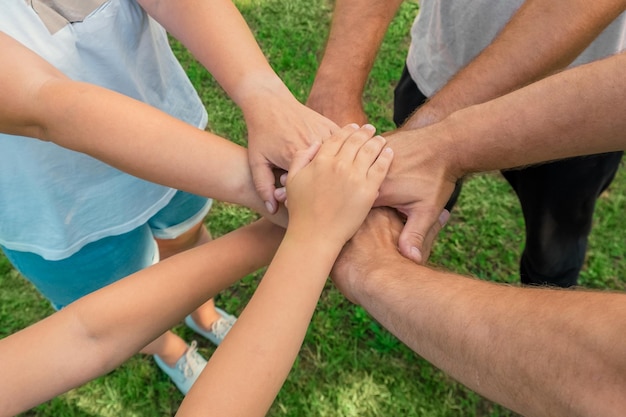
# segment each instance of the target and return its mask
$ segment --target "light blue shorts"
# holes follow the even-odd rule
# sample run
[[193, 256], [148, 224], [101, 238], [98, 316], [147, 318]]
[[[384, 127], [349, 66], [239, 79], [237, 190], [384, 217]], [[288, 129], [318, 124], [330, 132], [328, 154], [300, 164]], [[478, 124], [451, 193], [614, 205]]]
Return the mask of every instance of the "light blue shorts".
[[31, 282], [51, 303], [55, 309], [60, 309], [81, 297], [158, 262], [159, 257], [155, 239], [174, 239], [203, 220], [212, 205], [212, 200], [184, 192], [178, 191], [167, 205], [152, 217], [146, 224], [122, 235], [112, 236], [90, 243], [68, 258], [56, 261], [49, 261], [34, 253], [14, 251], [1, 247], [7, 258], [19, 272]]

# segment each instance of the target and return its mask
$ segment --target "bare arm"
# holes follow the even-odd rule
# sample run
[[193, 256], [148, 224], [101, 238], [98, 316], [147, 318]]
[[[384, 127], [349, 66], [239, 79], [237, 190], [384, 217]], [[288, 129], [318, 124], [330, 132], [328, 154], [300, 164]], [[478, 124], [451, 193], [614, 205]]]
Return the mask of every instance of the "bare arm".
[[381, 137], [371, 138], [374, 130], [349, 126], [340, 131], [323, 144], [312, 163], [308, 164], [317, 149], [313, 148], [298, 155], [290, 168], [287, 186], [290, 221], [285, 237], [255, 294], [226, 338], [211, 358], [205, 369], [185, 399], [177, 415], [182, 416], [208, 415], [265, 416], [288, 374], [299, 351], [312, 315], [331, 268], [342, 247], [359, 226], [367, 214], [391, 162], [392, 153], [383, 151], [384, 141]]
[[268, 63], [245, 21], [231, 0], [139, 0], [140, 4], [175, 37], [180, 40], [209, 71], [243, 111], [248, 130], [250, 157], [250, 163], [257, 189], [264, 201], [270, 204], [273, 211], [278, 207], [274, 197], [274, 177], [270, 168], [275, 166], [286, 170], [296, 150], [305, 149], [311, 142], [323, 140], [338, 128], [334, 123], [298, 102]]
[[603, 0], [596, 2], [589, 2], [582, 0], [560, 0], [554, 1], [526, 0], [520, 8], [489, 46], [484, 49], [478, 56], [457, 74], [406, 122], [405, 128], [421, 127], [440, 120], [456, 110], [493, 99], [531, 83], [566, 67], [616, 18], [626, 9], [625, 0]]
[[[563, 68], [574, 60], [597, 36], [612, 21], [626, 8], [625, 0], [606, 0], [595, 2], [561, 0], [555, 1], [527, 0], [489, 46], [464, 68], [425, 104], [414, 113], [400, 130], [407, 130], [422, 127], [441, 120], [454, 111], [498, 97], [537, 80]], [[424, 213], [424, 207], [415, 203], [417, 195], [407, 190], [406, 185], [413, 180], [405, 177], [396, 183], [393, 178], [401, 178], [411, 171], [422, 143], [403, 144], [401, 149], [396, 149], [397, 157], [388, 179], [383, 185], [381, 193], [392, 197], [392, 199], [381, 198], [376, 204], [392, 206], [403, 212], [408, 218], [399, 243], [402, 253], [419, 263], [426, 260], [435, 236], [424, 228], [426, 223], [432, 224], [442, 211]], [[405, 189], [406, 193], [399, 193], [398, 189]], [[412, 190], [418, 190], [418, 186], [413, 186]]]
[[457, 169], [455, 176], [459, 177], [468, 173], [510, 168], [574, 156], [608, 152], [626, 149], [626, 120], [623, 116], [623, 110], [626, 106], [626, 78], [623, 73], [626, 63], [626, 51], [611, 57], [562, 72], [494, 100], [456, 112], [441, 123], [441, 128], [449, 134], [450, 141], [443, 146], [449, 150]]
[[[381, 188], [380, 200], [412, 215], [401, 233], [416, 232], [411, 238], [419, 240], [437, 233], [432, 229], [440, 227], [439, 216], [450, 196], [457, 180], [470, 173], [517, 167], [568, 157], [626, 149], [626, 120], [623, 116], [623, 110], [626, 105], [626, 80], [622, 73], [626, 63], [626, 52], [608, 58], [561, 72], [494, 100], [457, 111], [440, 122], [421, 129], [397, 131], [386, 138], [396, 154], [414, 154], [409, 165], [395, 160], [386, 180], [395, 183], [394, 189]], [[401, 253], [415, 259], [412, 242], [400, 236]]]
[[377, 320], [418, 354], [473, 390], [526, 416], [620, 416], [626, 406], [626, 397], [622, 394], [626, 388], [626, 342], [623, 336], [626, 329], [626, 294], [523, 288], [495, 284], [427, 268], [413, 263], [396, 252], [395, 242], [402, 225], [390, 209], [377, 209], [372, 212], [364, 225], [344, 250], [333, 272], [333, 278], [338, 286], [352, 301], [363, 306]]
[[204, 302], [242, 277], [269, 263], [283, 235], [283, 230], [262, 219], [256, 223], [233, 232], [204, 245], [163, 261], [78, 300], [62, 310], [19, 332], [0, 340], [3, 376], [0, 380], [0, 416], [12, 416], [105, 373], [115, 368]]
[[3, 63], [3, 75], [0, 80], [0, 131], [10, 134], [26, 136], [53, 142], [61, 146], [90, 155], [126, 172], [151, 181], [220, 200], [244, 205], [264, 215], [269, 214], [254, 187], [245, 149], [223, 138], [193, 127], [150, 106], [103, 88], [70, 80], [38, 56], [10, 37], [0, 32], [0, 56]]
[[362, 98], [363, 91], [377, 54], [389, 25], [403, 1], [401, 0], [369, 0], [363, 1], [339, 0], [335, 2], [331, 27], [325, 51], [307, 102], [309, 106], [342, 126], [348, 123], [365, 123], [368, 119], [363, 109]]

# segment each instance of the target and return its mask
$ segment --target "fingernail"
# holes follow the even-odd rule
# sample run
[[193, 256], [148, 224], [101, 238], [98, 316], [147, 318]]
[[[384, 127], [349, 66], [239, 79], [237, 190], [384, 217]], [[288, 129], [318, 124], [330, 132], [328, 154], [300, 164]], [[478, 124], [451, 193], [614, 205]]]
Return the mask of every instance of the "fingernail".
[[277, 200], [282, 200], [286, 194], [286, 191], [284, 187], [283, 188], [279, 188], [275, 191], [274, 195]]
[[411, 247], [411, 256], [415, 262], [421, 262], [422, 258], [422, 255], [420, 250], [416, 247]]
[[444, 209], [440, 215], [439, 218], [439, 222], [442, 227], [446, 225], [450, 217], [450, 213], [449, 211]]
[[265, 206], [267, 210], [270, 214], [274, 213], [274, 205], [269, 201], [265, 201]]
[[365, 124], [364, 126], [363, 124], [363, 128], [365, 128], [369, 130], [376, 131], [376, 129], [373, 125], [369, 124]]

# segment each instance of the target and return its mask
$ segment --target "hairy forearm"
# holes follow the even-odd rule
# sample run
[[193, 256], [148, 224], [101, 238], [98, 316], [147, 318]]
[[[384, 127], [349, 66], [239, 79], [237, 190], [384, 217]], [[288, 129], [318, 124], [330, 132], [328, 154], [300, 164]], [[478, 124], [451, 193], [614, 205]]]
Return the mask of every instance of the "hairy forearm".
[[495, 100], [456, 112], [437, 126], [432, 127], [433, 132], [444, 132], [448, 140], [437, 144], [454, 158], [450, 161], [451, 169], [458, 169], [457, 177], [467, 173], [509, 168], [573, 156], [621, 150], [626, 147], [626, 119], [622, 116], [626, 103], [626, 79], [623, 75], [623, 69], [626, 65], [626, 52], [609, 58], [559, 73]]
[[324, 55], [319, 67], [314, 86], [313, 93], [323, 82], [328, 88], [327, 93], [340, 93], [360, 99], [366, 82], [387, 29], [403, 0], [368, 0], [364, 1], [344, 0], [339, 0], [335, 2], [331, 27]]
[[399, 258], [396, 262], [382, 266], [367, 279], [368, 288], [357, 300], [383, 325], [421, 356], [475, 391], [526, 416], [616, 416], [624, 411], [623, 391], [626, 386], [626, 370], [624, 332], [626, 328], [624, 294], [617, 294], [509, 287], [431, 270]]
[[626, 8], [626, 2], [622, 0], [603, 0], [599, 2], [560, 0], [547, 2], [539, 0], [527, 0], [491, 44], [464, 68], [459, 71], [440, 91], [407, 122], [407, 127], [419, 127], [439, 120], [456, 110], [493, 99], [544, 77], [569, 65], [601, 32], [612, 21]]

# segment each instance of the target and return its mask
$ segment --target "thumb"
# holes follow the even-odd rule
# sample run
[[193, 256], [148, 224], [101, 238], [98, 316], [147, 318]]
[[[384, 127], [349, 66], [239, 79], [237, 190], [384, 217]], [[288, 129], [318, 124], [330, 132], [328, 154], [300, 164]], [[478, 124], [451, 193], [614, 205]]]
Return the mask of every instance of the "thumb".
[[404, 227], [400, 235], [398, 244], [400, 252], [406, 257], [419, 264], [425, 263], [430, 252], [430, 245], [435, 238], [430, 232], [434, 227], [437, 232], [441, 227], [439, 222], [440, 212], [427, 213], [413, 209], [411, 210], [403, 210], [407, 217]]
[[275, 176], [269, 161], [264, 160], [251, 163], [251, 166], [253, 181], [257, 192], [264, 202], [267, 210], [270, 214], [274, 214], [277, 210], [278, 204], [274, 196], [275, 188]]
[[448, 220], [450, 216], [450, 212], [445, 208], [440, 214], [437, 221], [433, 224], [426, 237], [423, 243], [422, 250], [422, 263], [425, 263], [428, 259], [430, 255], [433, 244], [437, 237], [440, 230], [444, 227]]
[[301, 150], [295, 153], [292, 160], [289, 168], [288, 177], [292, 177], [298, 173], [302, 169], [308, 165], [313, 159], [319, 150], [321, 145], [321, 142], [314, 142], [306, 149]]

